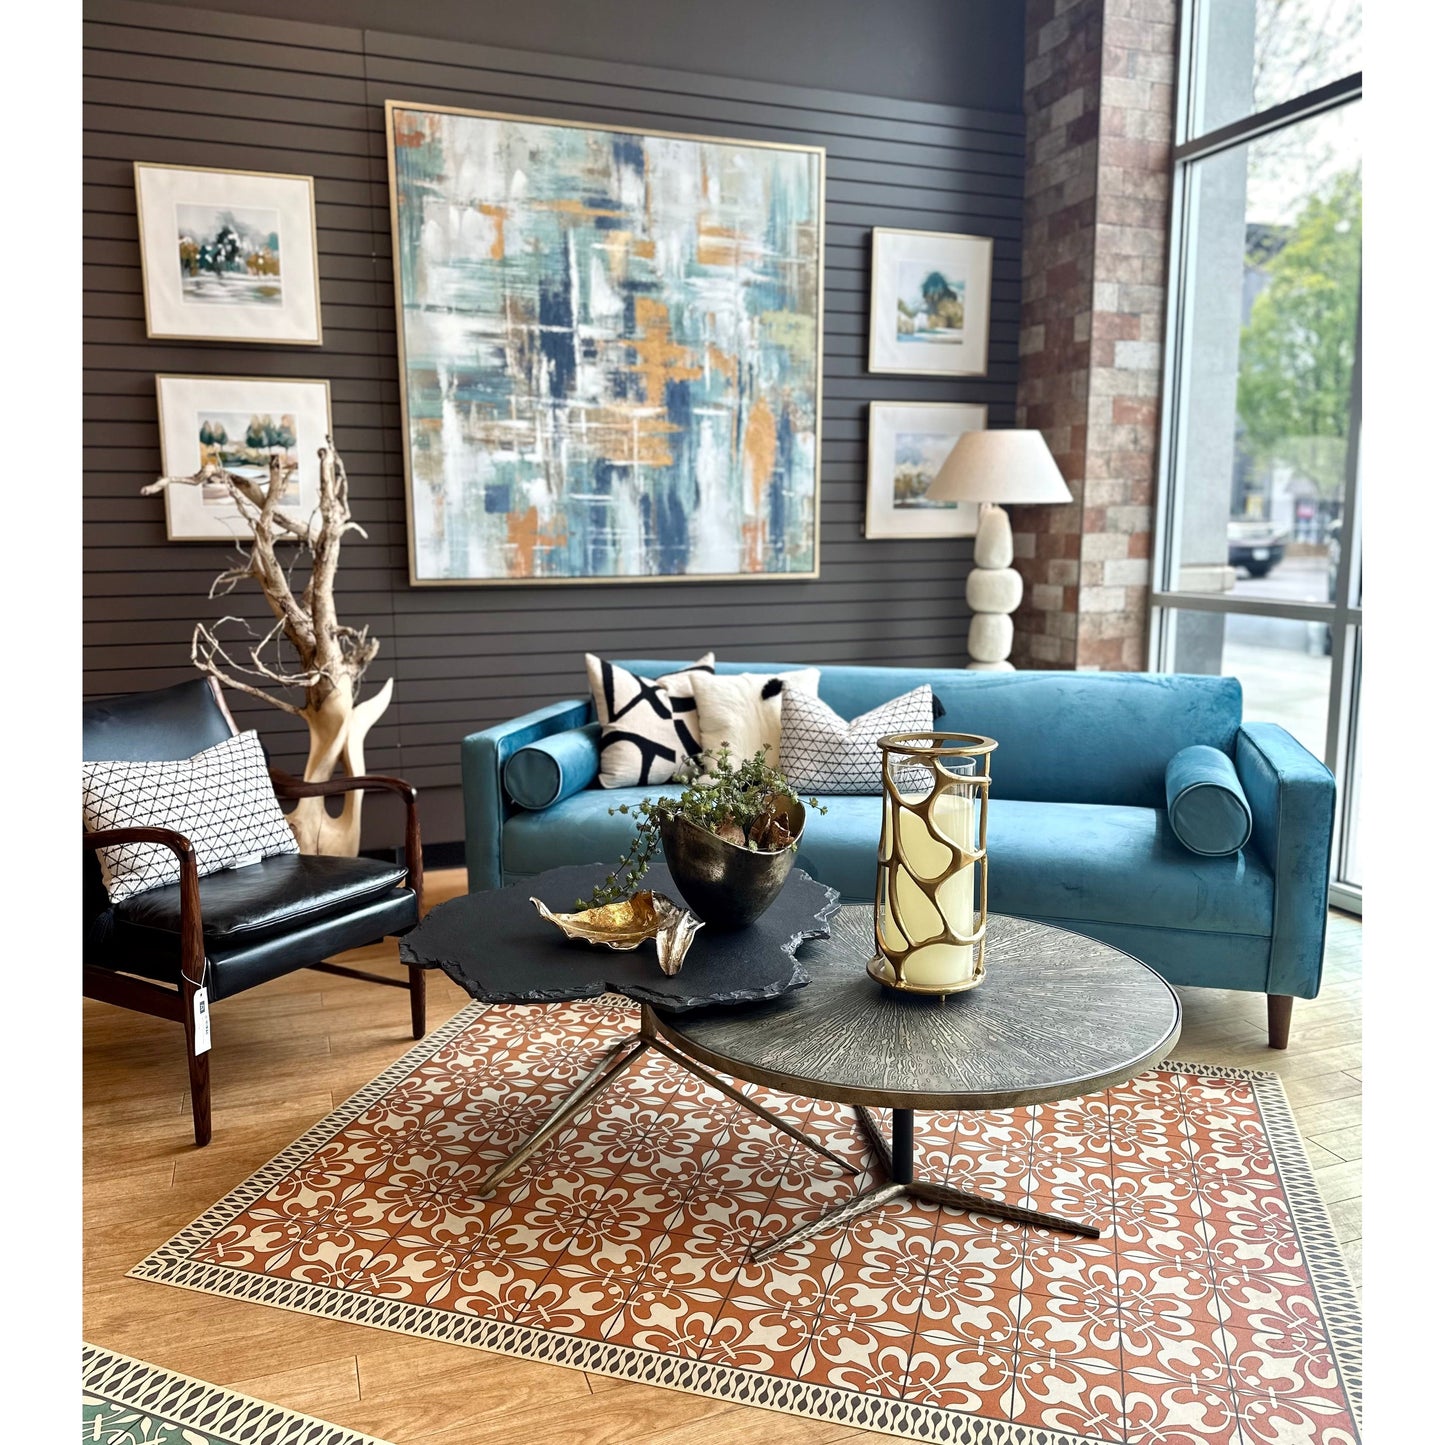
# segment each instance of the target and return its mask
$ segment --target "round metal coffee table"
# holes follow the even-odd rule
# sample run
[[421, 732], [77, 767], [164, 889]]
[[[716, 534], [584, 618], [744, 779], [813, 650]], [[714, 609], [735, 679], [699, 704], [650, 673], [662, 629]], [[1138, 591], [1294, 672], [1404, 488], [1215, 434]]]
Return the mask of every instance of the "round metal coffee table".
[[[663, 1016], [645, 1007], [642, 1032], [713, 1068], [778, 1091], [850, 1104], [890, 1180], [752, 1250], [756, 1260], [904, 1195], [1002, 1218], [1098, 1238], [1098, 1227], [980, 1196], [946, 1183], [915, 1178], [912, 1119], [915, 1110], [990, 1110], [1063, 1100], [1120, 1084], [1163, 1060], [1179, 1037], [1180, 1003], [1171, 986], [1149, 967], [1119, 950], [1082, 935], [1004, 915], [989, 915], [986, 982], [977, 989], [940, 1000], [892, 991], [869, 978], [864, 967], [874, 951], [872, 908], [850, 905], [834, 915], [830, 938], [807, 944], [800, 957], [812, 980], [808, 987], [751, 1007]], [[886, 1143], [869, 1107], [892, 1109], [892, 1148]]]

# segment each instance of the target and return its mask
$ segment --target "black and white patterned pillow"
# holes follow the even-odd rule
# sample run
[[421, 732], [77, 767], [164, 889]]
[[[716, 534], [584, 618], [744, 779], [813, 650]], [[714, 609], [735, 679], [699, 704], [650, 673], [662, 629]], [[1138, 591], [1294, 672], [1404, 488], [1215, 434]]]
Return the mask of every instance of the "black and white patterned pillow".
[[654, 679], [644, 677], [590, 653], [586, 654], [589, 685], [601, 731], [599, 783], [605, 788], [658, 784], [670, 780], [681, 762], [702, 750], [692, 681], [699, 673], [712, 674], [715, 658], [710, 651], [689, 667]]
[[[133, 827], [159, 827], [183, 834], [192, 844], [201, 877], [279, 854], [299, 852], [298, 844], [277, 802], [257, 732], [250, 729], [182, 761], [86, 761], [83, 774], [83, 812], [85, 829], [95, 831]], [[104, 881], [112, 903], [180, 879], [177, 855], [164, 845], [143, 843], [97, 848]]]
[[[934, 726], [935, 710], [931, 687], [924, 685], [866, 712], [849, 723], [818, 698], [785, 686], [782, 696], [780, 749], [781, 768], [795, 791], [817, 794], [882, 794], [882, 754], [877, 744], [879, 738], [894, 733], [929, 733]], [[922, 786], [927, 786], [928, 773], [922, 772]]]

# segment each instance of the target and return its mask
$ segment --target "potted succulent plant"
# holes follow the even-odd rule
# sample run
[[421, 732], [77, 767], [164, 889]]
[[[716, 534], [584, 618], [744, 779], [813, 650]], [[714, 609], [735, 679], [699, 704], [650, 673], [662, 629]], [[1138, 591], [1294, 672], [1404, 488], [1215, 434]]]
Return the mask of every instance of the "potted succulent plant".
[[[781, 772], [768, 764], [765, 750], [736, 766], [726, 745], [713, 753], [705, 752], [685, 766], [678, 779], [686, 785], [680, 795], [619, 804], [608, 811], [637, 817], [637, 830], [628, 853], [592, 895], [594, 906], [617, 901], [636, 890], [660, 845], [672, 877], [685, 902], [700, 919], [716, 928], [741, 928], [753, 922], [777, 898], [793, 865], [806, 816], [804, 803]], [[817, 798], [808, 798], [805, 805], [826, 813]]]

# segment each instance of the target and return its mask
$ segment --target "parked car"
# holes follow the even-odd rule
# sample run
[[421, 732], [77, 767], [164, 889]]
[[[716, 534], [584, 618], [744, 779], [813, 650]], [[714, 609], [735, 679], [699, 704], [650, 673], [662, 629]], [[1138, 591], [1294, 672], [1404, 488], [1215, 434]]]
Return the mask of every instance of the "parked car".
[[1287, 524], [1272, 521], [1240, 518], [1230, 520], [1227, 525], [1228, 560], [1230, 565], [1244, 568], [1252, 577], [1263, 578], [1283, 559], [1290, 529]]

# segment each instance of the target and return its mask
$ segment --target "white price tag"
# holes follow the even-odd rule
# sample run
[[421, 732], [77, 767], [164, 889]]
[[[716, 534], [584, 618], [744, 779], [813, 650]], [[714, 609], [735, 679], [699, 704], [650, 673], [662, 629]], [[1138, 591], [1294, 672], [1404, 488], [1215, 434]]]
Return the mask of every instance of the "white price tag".
[[211, 1046], [211, 1035], [208, 1000], [208, 991], [203, 988], [196, 991], [193, 998], [194, 1042], [194, 1053], [198, 1056], [208, 1051]]

